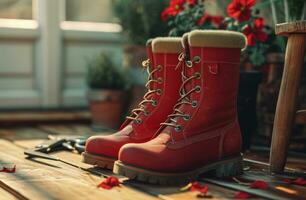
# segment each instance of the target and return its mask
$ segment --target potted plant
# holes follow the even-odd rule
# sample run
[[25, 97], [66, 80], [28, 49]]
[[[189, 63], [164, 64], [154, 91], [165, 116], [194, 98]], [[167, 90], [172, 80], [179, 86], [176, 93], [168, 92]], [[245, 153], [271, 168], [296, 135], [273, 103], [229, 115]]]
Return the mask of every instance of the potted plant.
[[132, 108], [136, 106], [139, 102], [143, 95], [146, 89], [144, 86], [144, 84], [147, 79], [146, 75], [140, 67], [143, 60], [147, 59], [145, 44], [148, 39], [167, 35], [167, 25], [160, 23], [160, 14], [165, 6], [167, 1], [168, 0], [114, 0], [114, 10], [119, 22], [123, 29], [123, 35], [125, 40], [125, 44], [123, 48], [123, 55], [124, 59], [123, 64], [125, 68], [129, 69], [129, 77], [131, 77], [132, 83], [133, 85], [131, 93], [131, 105], [128, 107]]
[[91, 114], [94, 127], [99, 128], [109, 128], [114, 129], [118, 128], [123, 110], [124, 104], [124, 90], [127, 85], [126, 81], [121, 71], [118, 70], [114, 65], [108, 54], [102, 53], [101, 54], [88, 61], [87, 72], [88, 97]]

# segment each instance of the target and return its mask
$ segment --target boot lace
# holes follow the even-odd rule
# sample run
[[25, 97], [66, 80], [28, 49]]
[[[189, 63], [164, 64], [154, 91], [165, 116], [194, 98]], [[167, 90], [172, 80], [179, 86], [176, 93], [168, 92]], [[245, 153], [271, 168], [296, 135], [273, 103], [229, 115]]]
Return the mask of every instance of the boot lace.
[[150, 94], [156, 94], [161, 95], [162, 91], [161, 89], [152, 89], [151, 84], [152, 83], [157, 83], [161, 84], [163, 80], [161, 79], [163, 78], [154, 79], [153, 76], [155, 72], [162, 70], [162, 66], [160, 65], [158, 65], [155, 69], [151, 70], [150, 59], [148, 59], [142, 62], [143, 69], [144, 67], [147, 71], [148, 75], [148, 80], [145, 86], [147, 88], [147, 92], [146, 93], [143, 97], [143, 100], [139, 103], [138, 107], [132, 110], [130, 115], [126, 117], [126, 118], [134, 121], [139, 124], [143, 121], [139, 118], [139, 117], [142, 112], [143, 112], [146, 117], [149, 113], [149, 112], [146, 108], [146, 104], [151, 103], [154, 107], [157, 106], [157, 100], [153, 100], [155, 99], [149, 97], [153, 96]]
[[[178, 108], [182, 107], [180, 106], [185, 104], [190, 105], [194, 108], [197, 106], [197, 101], [191, 99], [190, 96], [193, 92], [198, 92], [202, 91], [200, 86], [196, 86], [188, 91], [186, 89], [186, 84], [190, 82], [190, 81], [194, 79], [198, 79], [202, 76], [199, 72], [195, 72], [192, 76], [188, 77], [185, 73], [185, 67], [190, 68], [192, 67], [194, 63], [198, 63], [200, 61], [200, 57], [196, 57], [192, 60], [193, 61], [189, 60], [186, 61], [186, 57], [187, 56], [182, 53], [181, 53], [178, 58], [179, 62], [177, 66], [177, 67], [182, 66], [182, 78], [183, 82], [181, 86], [179, 91], [180, 93], [180, 97], [174, 107], [174, 110], [172, 114], [168, 115], [168, 120], [165, 122], [160, 125], [175, 127], [173, 128], [178, 132], [182, 130], [183, 128], [182, 126], [177, 124], [177, 119], [181, 117], [185, 120], [187, 121], [191, 119], [191, 117], [189, 114], [185, 113]], [[185, 64], [182, 63], [185, 62]]]

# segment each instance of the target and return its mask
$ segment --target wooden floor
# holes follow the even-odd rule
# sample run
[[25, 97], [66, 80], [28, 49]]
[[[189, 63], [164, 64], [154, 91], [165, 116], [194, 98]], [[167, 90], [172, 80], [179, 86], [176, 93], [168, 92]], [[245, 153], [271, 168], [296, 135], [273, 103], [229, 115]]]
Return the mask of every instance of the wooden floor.
[[[81, 162], [81, 157], [79, 154], [66, 151], [55, 153], [55, 155], [80, 167], [79, 168], [56, 161], [39, 159], [26, 159], [23, 153], [26, 148], [31, 148], [47, 139], [49, 134], [56, 135], [85, 135], [98, 134], [92, 132], [88, 125], [72, 123], [58, 124], [42, 124], [30, 126], [6, 127], [0, 129], [0, 163], [15, 163], [17, 168], [16, 173], [0, 173], [0, 200], [22, 199], [39, 200], [61, 199], [74, 200], [84, 199], [88, 200], [93, 199], [108, 200], [112, 199], [127, 200], [152, 200], [156, 199], [171, 200], [186, 200], [198, 199], [197, 192], [185, 191], [180, 191], [181, 186], [159, 186], [130, 181], [123, 177], [119, 177], [123, 183], [121, 187], [116, 187], [110, 190], [98, 188], [96, 187], [104, 178], [81, 169], [89, 169], [107, 175], [112, 175], [111, 171], [92, 168], [93, 167]], [[216, 179], [212, 177], [205, 176], [200, 179], [200, 182], [208, 185], [210, 195], [212, 199], [233, 199], [237, 191], [246, 191], [250, 193], [258, 195], [257, 199], [306, 199], [306, 187], [293, 185], [283, 182], [285, 176], [271, 176], [266, 172], [267, 166], [263, 163], [267, 162], [267, 154], [258, 154], [250, 152], [246, 154], [244, 158], [251, 159], [245, 161], [245, 174], [236, 178], [243, 182], [251, 182], [255, 180], [266, 180], [269, 184], [269, 190], [261, 190], [251, 189], [243, 184], [239, 184], [232, 179], [224, 180]], [[306, 162], [305, 158], [290, 158], [289, 163], [287, 166], [289, 170], [298, 170], [298, 176], [306, 176], [302, 171], [306, 171]], [[256, 164], [251, 160], [261, 161]]]

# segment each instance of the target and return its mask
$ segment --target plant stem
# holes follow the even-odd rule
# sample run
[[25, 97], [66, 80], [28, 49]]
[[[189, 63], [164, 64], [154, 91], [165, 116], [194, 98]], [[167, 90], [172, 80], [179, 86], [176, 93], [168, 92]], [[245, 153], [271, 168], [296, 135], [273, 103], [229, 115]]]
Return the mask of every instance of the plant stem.
[[289, 10], [288, 1], [286, 0], [284, 0], [284, 5], [285, 17], [285, 21], [288, 22], [289, 20]]

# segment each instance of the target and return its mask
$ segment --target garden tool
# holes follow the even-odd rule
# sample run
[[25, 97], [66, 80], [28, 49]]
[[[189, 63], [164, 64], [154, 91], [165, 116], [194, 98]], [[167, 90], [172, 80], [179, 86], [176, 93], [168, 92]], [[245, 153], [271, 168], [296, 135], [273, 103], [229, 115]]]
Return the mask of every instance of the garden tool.
[[75, 136], [71, 135], [67, 136], [57, 136], [49, 135], [48, 137], [49, 139], [38, 145], [37, 145], [32, 149], [30, 150], [43, 153], [50, 153], [58, 151], [65, 150], [71, 151], [75, 150], [79, 153], [81, 153], [84, 151], [85, 147], [85, 143], [88, 137], [86, 136]]
[[173, 113], [169, 115], [167, 120], [162, 124], [154, 139], [144, 143], [132, 143], [123, 145], [120, 150], [119, 154], [119, 158], [114, 165], [114, 173], [124, 175], [132, 179], [153, 183], [158, 183], [162, 184], [188, 182], [195, 179], [201, 174], [205, 172], [212, 171], [218, 176], [232, 176], [241, 173], [241, 135], [239, 125], [237, 118], [237, 96], [239, 79], [240, 61], [240, 53], [246, 42], [245, 36], [241, 33], [230, 31], [196, 30], [184, 36], [183, 44], [186, 52], [190, 54], [183, 56], [186, 63], [180, 65], [182, 73], [183, 82], [180, 89], [180, 97], [177, 103], [174, 107]]
[[147, 69], [149, 75], [147, 84], [148, 92], [144, 95], [143, 100], [136, 109], [132, 110], [132, 114], [128, 116], [118, 132], [107, 136], [94, 136], [88, 139], [83, 157], [85, 163], [96, 165], [103, 168], [112, 169], [114, 161], [118, 160], [118, 152], [122, 145], [129, 143], [142, 143], [150, 140], [158, 129], [161, 122], [165, 121], [167, 117], [172, 111], [172, 109], [179, 97], [179, 88], [181, 84], [181, 71], [176, 69], [179, 53], [182, 52], [181, 38], [174, 38], [166, 37], [164, 38], [156, 38], [147, 42], [147, 52], [149, 59], [143, 62], [143, 66]]

